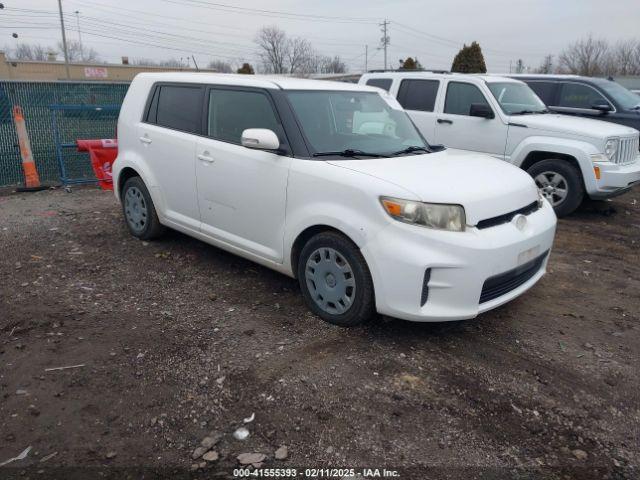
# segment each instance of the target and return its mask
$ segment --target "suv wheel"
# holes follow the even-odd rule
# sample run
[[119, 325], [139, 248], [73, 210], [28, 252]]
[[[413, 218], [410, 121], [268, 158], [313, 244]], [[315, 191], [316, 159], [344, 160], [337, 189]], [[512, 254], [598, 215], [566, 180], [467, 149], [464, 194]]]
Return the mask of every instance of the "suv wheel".
[[545, 198], [551, 203], [558, 217], [566, 216], [576, 210], [581, 203], [584, 197], [584, 188], [582, 178], [580, 172], [571, 164], [563, 160], [548, 159], [536, 163], [528, 169], [528, 173], [533, 177], [536, 184]]
[[140, 177], [132, 177], [126, 181], [121, 194], [121, 199], [124, 217], [129, 230], [132, 235], [143, 240], [147, 240], [159, 237], [164, 232], [165, 228], [159, 221], [154, 205], [147, 188]]
[[334, 232], [325, 232], [312, 237], [302, 249], [298, 262], [297, 270], [298, 278], [304, 299], [311, 310], [325, 321], [340, 326], [353, 326], [366, 322], [375, 315], [375, 304], [373, 284], [369, 270], [360, 251], [352, 242], [342, 235]]

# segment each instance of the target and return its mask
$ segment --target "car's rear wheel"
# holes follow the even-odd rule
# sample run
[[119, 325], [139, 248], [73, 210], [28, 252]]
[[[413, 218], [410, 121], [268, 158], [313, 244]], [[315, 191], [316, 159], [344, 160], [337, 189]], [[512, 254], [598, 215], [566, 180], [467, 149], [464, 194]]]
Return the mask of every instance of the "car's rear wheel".
[[127, 226], [132, 235], [143, 240], [148, 240], [159, 237], [164, 233], [165, 227], [160, 223], [152, 200], [147, 188], [141, 178], [136, 176], [127, 179], [122, 190], [121, 197], [123, 212]]
[[372, 278], [364, 258], [356, 245], [344, 236], [336, 232], [323, 232], [312, 237], [303, 248], [298, 259], [297, 274], [304, 299], [311, 310], [322, 319], [330, 323], [341, 326], [354, 326], [370, 320], [375, 314], [375, 302]]
[[584, 187], [582, 177], [578, 169], [567, 161], [563, 160], [549, 159], [536, 163], [528, 169], [528, 173], [532, 176], [536, 184], [545, 198], [551, 203], [558, 217], [566, 216], [576, 210], [581, 203], [584, 197]]

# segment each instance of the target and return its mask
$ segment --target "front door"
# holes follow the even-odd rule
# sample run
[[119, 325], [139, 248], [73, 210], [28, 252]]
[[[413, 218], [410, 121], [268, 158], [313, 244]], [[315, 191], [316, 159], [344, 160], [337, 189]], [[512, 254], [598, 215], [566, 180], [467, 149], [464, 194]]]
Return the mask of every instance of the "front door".
[[268, 92], [258, 89], [246, 89], [215, 87], [208, 90], [207, 95], [208, 110], [205, 136], [199, 139], [196, 149], [196, 173], [202, 232], [233, 246], [275, 262], [283, 262], [283, 238], [286, 204], [286, 190], [291, 157], [271, 152], [251, 149], [241, 146], [241, 137], [243, 130], [251, 128], [265, 128], [275, 131], [282, 144], [286, 144], [284, 132]]
[[504, 154], [506, 143], [508, 128], [497, 115], [491, 119], [469, 116], [471, 104], [483, 104], [490, 105], [483, 93], [476, 85], [470, 83], [458, 81], [449, 81], [446, 87], [447, 89], [442, 112], [436, 116], [435, 133], [435, 141], [448, 147], [458, 149], [486, 153], [504, 160]]

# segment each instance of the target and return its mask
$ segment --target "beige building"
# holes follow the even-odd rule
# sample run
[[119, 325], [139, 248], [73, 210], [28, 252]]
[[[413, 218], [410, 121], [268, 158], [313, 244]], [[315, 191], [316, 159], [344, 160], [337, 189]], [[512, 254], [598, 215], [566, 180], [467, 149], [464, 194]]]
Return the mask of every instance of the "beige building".
[[[118, 81], [127, 82], [132, 80], [136, 74], [143, 72], [176, 71], [195, 71], [191, 68], [181, 68], [146, 66], [124, 64], [97, 64], [73, 63], [69, 65], [70, 80], [77, 81]], [[56, 61], [12, 61], [7, 59], [4, 52], [0, 51], [0, 80], [31, 80], [46, 81], [67, 80], [66, 70], [64, 62]], [[216, 70], [202, 69], [199, 71], [214, 72]]]

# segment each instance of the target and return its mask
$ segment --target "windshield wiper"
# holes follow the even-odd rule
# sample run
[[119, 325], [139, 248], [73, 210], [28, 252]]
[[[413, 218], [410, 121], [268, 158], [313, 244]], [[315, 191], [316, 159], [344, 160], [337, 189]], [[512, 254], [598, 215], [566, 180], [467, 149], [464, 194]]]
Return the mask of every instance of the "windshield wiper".
[[431, 153], [431, 150], [426, 147], [416, 146], [410, 146], [406, 148], [392, 153], [391, 155], [394, 156], [411, 153], [413, 152], [422, 151], [429, 153]]
[[512, 112], [511, 115], [515, 115], [534, 114], [544, 114], [549, 113], [549, 110], [545, 109], [543, 110], [539, 110], [535, 111], [531, 110], [523, 110], [515, 112]]
[[365, 156], [379, 158], [385, 158], [388, 156], [383, 154], [366, 152], [361, 150], [355, 149], [344, 149], [346, 150], [338, 151], [318, 152], [313, 154], [312, 157], [337, 156], [348, 157]]

